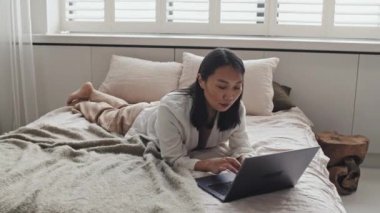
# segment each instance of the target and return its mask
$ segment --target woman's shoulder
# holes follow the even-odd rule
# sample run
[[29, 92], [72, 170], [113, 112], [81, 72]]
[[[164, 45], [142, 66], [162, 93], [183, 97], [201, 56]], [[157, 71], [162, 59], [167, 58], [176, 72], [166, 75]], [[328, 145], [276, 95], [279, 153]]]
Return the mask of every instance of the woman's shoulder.
[[160, 106], [163, 106], [168, 108], [172, 110], [179, 111], [186, 111], [190, 106], [191, 108], [191, 103], [192, 99], [190, 95], [189, 96], [186, 92], [180, 91], [174, 91], [165, 95], [165, 96], [161, 98], [160, 102]]

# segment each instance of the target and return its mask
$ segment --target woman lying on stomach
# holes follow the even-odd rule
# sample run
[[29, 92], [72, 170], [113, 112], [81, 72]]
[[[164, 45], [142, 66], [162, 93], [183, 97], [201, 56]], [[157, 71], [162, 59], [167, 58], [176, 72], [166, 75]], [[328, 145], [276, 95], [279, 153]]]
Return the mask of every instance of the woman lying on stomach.
[[[219, 48], [210, 52], [201, 63], [196, 80], [189, 88], [174, 91], [164, 96], [159, 102], [130, 104], [123, 100], [96, 90], [90, 82], [85, 83], [81, 88], [71, 94], [67, 101], [67, 105], [72, 105], [83, 114], [85, 118], [92, 122], [95, 122], [107, 130], [113, 132], [130, 135], [137, 133], [143, 134], [153, 139], [162, 156], [171, 166], [184, 167], [192, 170], [218, 173], [225, 170], [229, 170], [236, 173], [239, 169], [245, 155], [253, 151], [249, 144], [245, 121], [245, 108], [241, 101], [242, 96], [244, 75], [245, 70], [242, 60], [229, 50]], [[201, 160], [188, 157], [190, 152], [218, 146], [228, 140], [232, 153], [232, 157], [223, 157]]]

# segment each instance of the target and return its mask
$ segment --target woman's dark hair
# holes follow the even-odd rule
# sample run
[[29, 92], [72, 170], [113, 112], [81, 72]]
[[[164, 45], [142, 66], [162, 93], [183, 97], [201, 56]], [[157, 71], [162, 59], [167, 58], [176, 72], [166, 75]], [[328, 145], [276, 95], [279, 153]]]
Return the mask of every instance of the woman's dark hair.
[[[224, 66], [231, 66], [244, 76], [245, 70], [242, 60], [231, 51], [229, 49], [221, 48], [217, 48], [208, 53], [201, 63], [198, 73], [202, 79], [206, 81], [210, 75], [214, 74], [217, 69]], [[207, 109], [207, 105], [203, 90], [200, 85], [197, 78], [194, 83], [187, 89], [183, 90], [192, 97], [193, 101], [190, 113], [190, 118], [192, 125], [196, 127], [198, 130], [202, 127], [207, 126], [208, 113]], [[238, 98], [228, 110], [224, 112], [220, 112], [218, 121], [217, 125], [219, 130], [222, 131], [234, 128], [235, 127], [240, 124], [240, 114], [239, 116], [240, 101], [242, 97], [242, 93]]]

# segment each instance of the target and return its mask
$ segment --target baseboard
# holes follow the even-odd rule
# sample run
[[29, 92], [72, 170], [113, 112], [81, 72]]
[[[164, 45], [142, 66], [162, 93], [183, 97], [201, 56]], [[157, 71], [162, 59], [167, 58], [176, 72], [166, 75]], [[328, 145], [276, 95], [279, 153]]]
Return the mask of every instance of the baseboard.
[[380, 168], [380, 153], [367, 153], [366, 158], [365, 156], [364, 162], [360, 165], [361, 167], [370, 168]]

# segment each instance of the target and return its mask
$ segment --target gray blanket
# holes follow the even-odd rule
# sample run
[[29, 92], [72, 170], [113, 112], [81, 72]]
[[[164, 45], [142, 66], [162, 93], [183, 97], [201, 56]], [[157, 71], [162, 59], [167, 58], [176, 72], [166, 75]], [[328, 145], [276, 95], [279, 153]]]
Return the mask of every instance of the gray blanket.
[[163, 161], [152, 142], [138, 135], [128, 139], [112, 135], [96, 125], [91, 125], [86, 129], [78, 129], [48, 124], [42, 124], [32, 127], [23, 127], [4, 135], [0, 136], [0, 212], [202, 212], [201, 202], [198, 197], [199, 191], [189, 171], [178, 169], [174, 170]]

